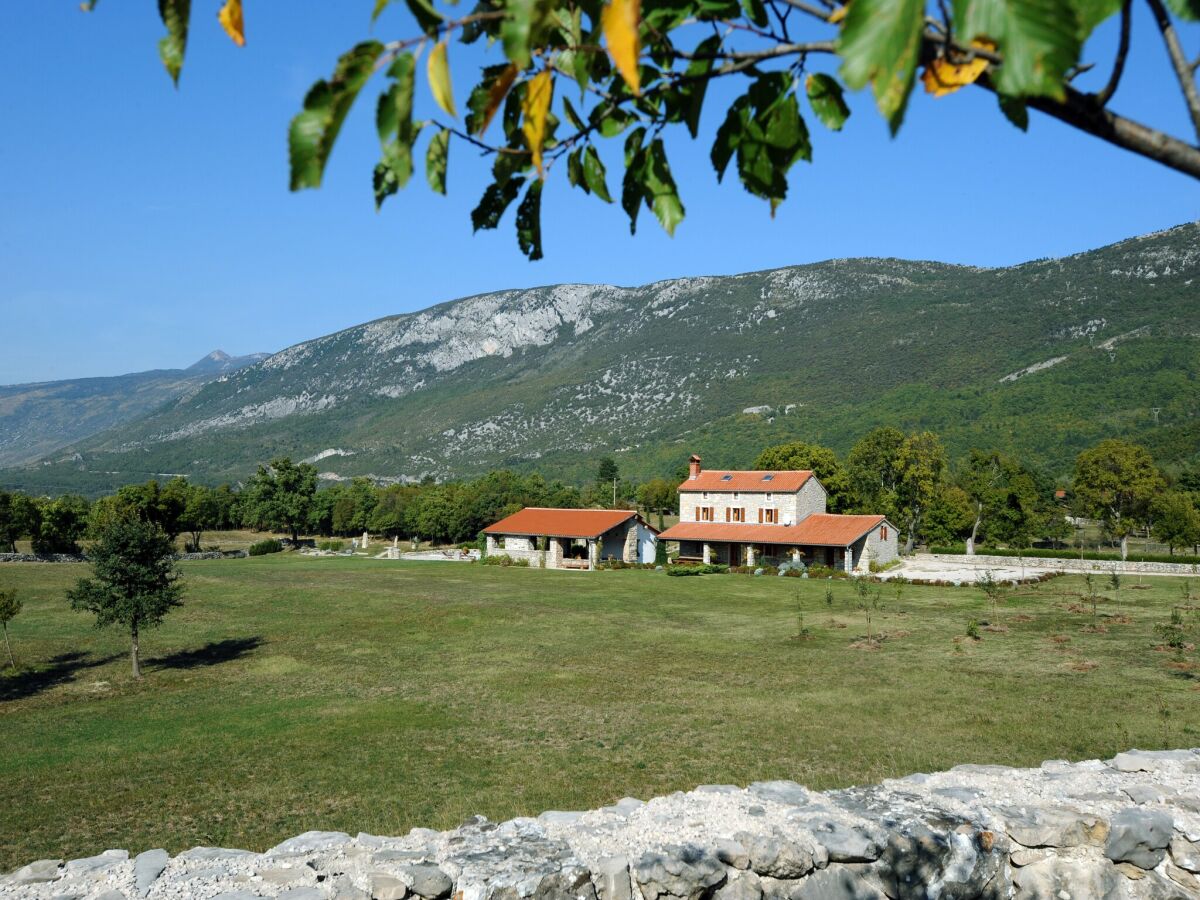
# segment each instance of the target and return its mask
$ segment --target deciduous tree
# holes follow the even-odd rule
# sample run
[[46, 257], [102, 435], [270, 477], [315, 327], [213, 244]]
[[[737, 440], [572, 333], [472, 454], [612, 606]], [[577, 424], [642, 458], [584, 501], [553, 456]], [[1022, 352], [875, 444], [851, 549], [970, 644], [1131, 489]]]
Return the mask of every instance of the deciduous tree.
[[764, 449], [753, 462], [753, 469], [766, 470], [811, 470], [828, 492], [828, 509], [832, 512], [841, 512], [848, 506], [850, 491], [850, 478], [832, 449], [800, 440]]
[[5, 645], [9, 661], [10, 667], [15, 668], [15, 659], [11, 646], [8, 630], [8, 625], [16, 615], [20, 613], [23, 604], [19, 597], [15, 588], [0, 589], [0, 626], [3, 630]]
[[1127, 557], [1129, 535], [1133, 528], [1145, 521], [1151, 501], [1165, 488], [1165, 483], [1146, 448], [1118, 439], [1109, 439], [1079, 454], [1076, 461], [1074, 487], [1076, 502], [1083, 514], [1101, 519], [1107, 531], [1120, 540], [1121, 558]]
[[1200, 513], [1190, 495], [1179, 491], [1169, 491], [1155, 498], [1151, 505], [1151, 509], [1153, 521], [1152, 532], [1157, 540], [1168, 545], [1171, 555], [1177, 546], [1192, 547], [1200, 543]]
[[140, 635], [143, 630], [158, 626], [170, 610], [180, 605], [183, 588], [175, 562], [173, 540], [157, 525], [133, 518], [121, 518], [103, 527], [89, 555], [93, 568], [93, 577], [81, 579], [67, 595], [73, 609], [94, 613], [97, 627], [116, 625], [129, 629], [131, 642], [130, 654], [133, 677], [140, 678]]
[[[311, 87], [288, 132], [292, 190], [318, 187], [344, 120], [371, 79], [383, 80], [374, 118], [381, 148], [373, 179], [377, 207], [409, 182], [423, 143], [426, 179], [434, 191], [446, 194], [448, 161], [454, 144], [491, 159], [491, 179], [471, 216], [475, 229], [496, 228], [514, 202], [518, 246], [531, 260], [542, 257], [541, 201], [552, 170], [565, 168], [568, 183], [608, 204], [618, 198], [634, 230], [643, 207], [671, 234], [686, 214], [662, 134], [668, 128], [698, 138], [709, 86], [716, 81], [738, 81], [734, 90], [714, 91], [723, 109], [709, 156], [719, 181], [733, 165], [744, 188], [774, 209], [787, 197], [793, 166], [813, 160], [825, 138], [814, 136], [811, 122], [838, 133], [851, 115], [843, 91], [869, 88], [893, 135], [899, 130], [915, 86], [939, 98], [969, 85], [996, 97], [998, 113], [1022, 131], [1028, 127], [1031, 108], [1097, 138], [1196, 178], [1200, 176], [1200, 102], [1195, 63], [1184, 54], [1177, 23], [1200, 18], [1198, 0], [1148, 0], [1152, 33], [1133, 34], [1132, 0], [955, 0], [935, 5], [915, 0], [510, 0], [480, 0], [470, 10], [428, 0], [405, 0], [412, 20], [395, 38], [364, 40], [341, 55], [330, 76]], [[1168, 53], [1149, 83], [1172, 93], [1190, 117], [1188, 134], [1167, 134], [1113, 111], [1113, 102], [1130, 59], [1130, 47], [1146, 41], [1162, 42]], [[159, 46], [166, 69], [178, 83], [187, 45], [191, 0], [158, 0], [166, 34]], [[466, 74], [451, 62], [464, 56], [462, 45], [486, 41], [483, 66], [465, 104], [455, 103], [453, 82]], [[608, 140], [622, 140], [624, 173], [613, 187], [598, 147]], [[241, 0], [225, 0], [220, 21], [235, 43], [245, 44]], [[423, 120], [413, 114], [417, 81], [424, 80], [438, 111]], [[1116, 46], [1089, 41], [1099, 24], [1118, 17]], [[1076, 86], [1076, 76], [1095, 65], [1102, 74], [1091, 91]], [[372, 22], [399, 2], [373, 0]]]
[[298, 540], [300, 531], [309, 522], [312, 505], [317, 485], [317, 469], [308, 463], [295, 464], [289, 457], [276, 457], [266, 466], [260, 466], [243, 491], [243, 510], [255, 526], [287, 531], [294, 542]]

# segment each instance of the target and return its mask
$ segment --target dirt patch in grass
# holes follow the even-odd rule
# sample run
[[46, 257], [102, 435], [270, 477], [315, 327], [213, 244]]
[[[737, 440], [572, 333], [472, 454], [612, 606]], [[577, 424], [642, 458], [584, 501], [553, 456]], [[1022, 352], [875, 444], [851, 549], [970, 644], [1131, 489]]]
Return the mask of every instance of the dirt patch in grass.
[[1118, 625], [1127, 625], [1132, 623], [1132, 618], [1125, 614], [1121, 614], [1108, 614], [1105, 618], [1107, 624]]
[[1103, 624], [1089, 624], [1081, 627], [1081, 632], [1088, 634], [1106, 634], [1108, 631], [1107, 627]]
[[1023, 614], [1017, 614], [1011, 617], [1010, 622], [1017, 624], [1022, 624], [1034, 621], [1034, 617], [1021, 613]]
[[877, 651], [882, 649], [882, 642], [877, 639], [868, 640], [864, 638], [853, 642], [849, 645], [850, 649], [866, 651]]
[[1009, 633], [1009, 627], [1002, 624], [987, 624], [980, 629], [983, 631], [994, 633]]
[[1071, 637], [1061, 634], [1057, 634], [1050, 636], [1049, 640], [1057, 645], [1063, 645], [1071, 643]]
[[1092, 671], [1099, 668], [1099, 663], [1092, 660], [1080, 659], [1082, 660], [1075, 660], [1066, 666], [1072, 671], [1080, 673], [1084, 673]]

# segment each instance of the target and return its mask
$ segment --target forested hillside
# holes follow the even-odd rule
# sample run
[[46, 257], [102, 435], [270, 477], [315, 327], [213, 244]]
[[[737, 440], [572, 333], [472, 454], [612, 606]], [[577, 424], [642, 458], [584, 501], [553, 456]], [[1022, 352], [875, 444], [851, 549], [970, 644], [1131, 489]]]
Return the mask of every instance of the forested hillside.
[[0, 472], [0, 483], [31, 490], [99, 490], [161, 473], [179, 473], [210, 482], [243, 479], [261, 461], [277, 454], [313, 460], [328, 478], [367, 474], [383, 480], [469, 475], [502, 466], [570, 479], [590, 478], [598, 454], [614, 452], [624, 473], [638, 478], [671, 471], [692, 451], [723, 467], [748, 464], [762, 447], [792, 438], [818, 442], [842, 451], [877, 424], [937, 431], [955, 459], [973, 446], [1011, 452], [1055, 476], [1069, 472], [1078, 451], [1108, 436], [1126, 437], [1147, 445], [1168, 470], [1195, 459], [1200, 447], [1200, 226], [1194, 223], [1078, 255], [995, 270], [889, 259], [849, 259], [728, 277], [687, 278], [636, 288], [568, 285], [485, 294], [366, 324], [300, 344], [213, 383], [139, 420], [97, 435], [34, 467]]

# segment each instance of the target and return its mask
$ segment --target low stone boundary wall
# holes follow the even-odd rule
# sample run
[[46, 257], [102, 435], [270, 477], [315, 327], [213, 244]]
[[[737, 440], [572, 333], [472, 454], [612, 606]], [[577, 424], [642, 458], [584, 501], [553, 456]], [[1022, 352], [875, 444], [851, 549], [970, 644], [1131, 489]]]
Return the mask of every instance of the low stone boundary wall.
[[80, 554], [38, 554], [16, 553], [0, 553], [0, 563], [9, 562], [40, 562], [45, 563], [68, 562], [86, 562], [86, 557]]
[[119, 849], [84, 859], [35, 861], [0, 880], [0, 897], [124, 900], [168, 898], [318, 900], [704, 900], [869, 900], [912, 898], [1200, 898], [1200, 750], [1131, 751], [1106, 761], [1049, 761], [1032, 770], [969, 764], [942, 773], [913, 775], [874, 786], [818, 793], [790, 781], [759, 782], [744, 788], [715, 784], [646, 801], [629, 798], [590, 812], [549, 812], [496, 824], [479, 817], [450, 832], [415, 829], [402, 838], [310, 831], [262, 853], [199, 846], [171, 858], [164, 850], [148, 850], [134, 857]]
[[1021, 567], [1030, 570], [1043, 571], [1111, 574], [1115, 569], [1122, 574], [1149, 574], [1192, 575], [1200, 577], [1200, 566], [1189, 564], [1108, 560], [1091, 560], [1065, 557], [1059, 558], [993, 556], [989, 555], [921, 554], [920, 558], [941, 562], [971, 565], [978, 568], [1002, 568], [1013, 569]]

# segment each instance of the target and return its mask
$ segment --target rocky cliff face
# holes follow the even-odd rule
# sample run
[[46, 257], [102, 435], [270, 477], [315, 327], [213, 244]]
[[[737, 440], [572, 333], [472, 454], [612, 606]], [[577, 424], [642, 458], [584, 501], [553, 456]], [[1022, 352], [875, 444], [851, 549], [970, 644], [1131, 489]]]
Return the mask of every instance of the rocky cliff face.
[[497, 292], [447, 303], [419, 313], [386, 318], [294, 346], [251, 367], [224, 376], [154, 414], [78, 445], [79, 456], [48, 472], [66, 477], [115, 472], [126, 481], [145, 471], [185, 472], [204, 478], [242, 477], [261, 461], [264, 445], [300, 458], [338, 455], [329, 476], [448, 477], [505, 465], [563, 475], [592, 452], [627, 451], [629, 474], [656, 474], [694, 449], [714, 451], [729, 465], [741, 464], [765, 441], [803, 436], [844, 449], [867, 428], [885, 423], [942, 430], [954, 453], [1001, 433], [1009, 447], [1054, 470], [1067, 470], [1078, 448], [1115, 433], [1141, 437], [1182, 456], [1200, 425], [1200, 283], [1200, 226], [1191, 225], [1073, 257], [995, 270], [886, 259], [842, 260], [736, 276], [677, 279], [635, 288], [575, 284]]
[[816, 794], [791, 781], [758, 782], [746, 788], [715, 784], [645, 802], [631, 798], [592, 812], [553, 812], [496, 824], [478, 817], [452, 832], [415, 829], [402, 838], [312, 831], [264, 852], [196, 847], [172, 857], [159, 848], [135, 855], [116, 849], [85, 859], [36, 861], [0, 880], [0, 896], [33, 898], [85, 897], [103, 900], [182, 898], [321, 900], [523, 900], [883, 900], [887, 898], [1017, 898], [1021, 900], [1200, 897], [1200, 750], [1121, 753], [1109, 761], [1047, 761], [1038, 770], [965, 765], [943, 773], [915, 775], [869, 787]]

